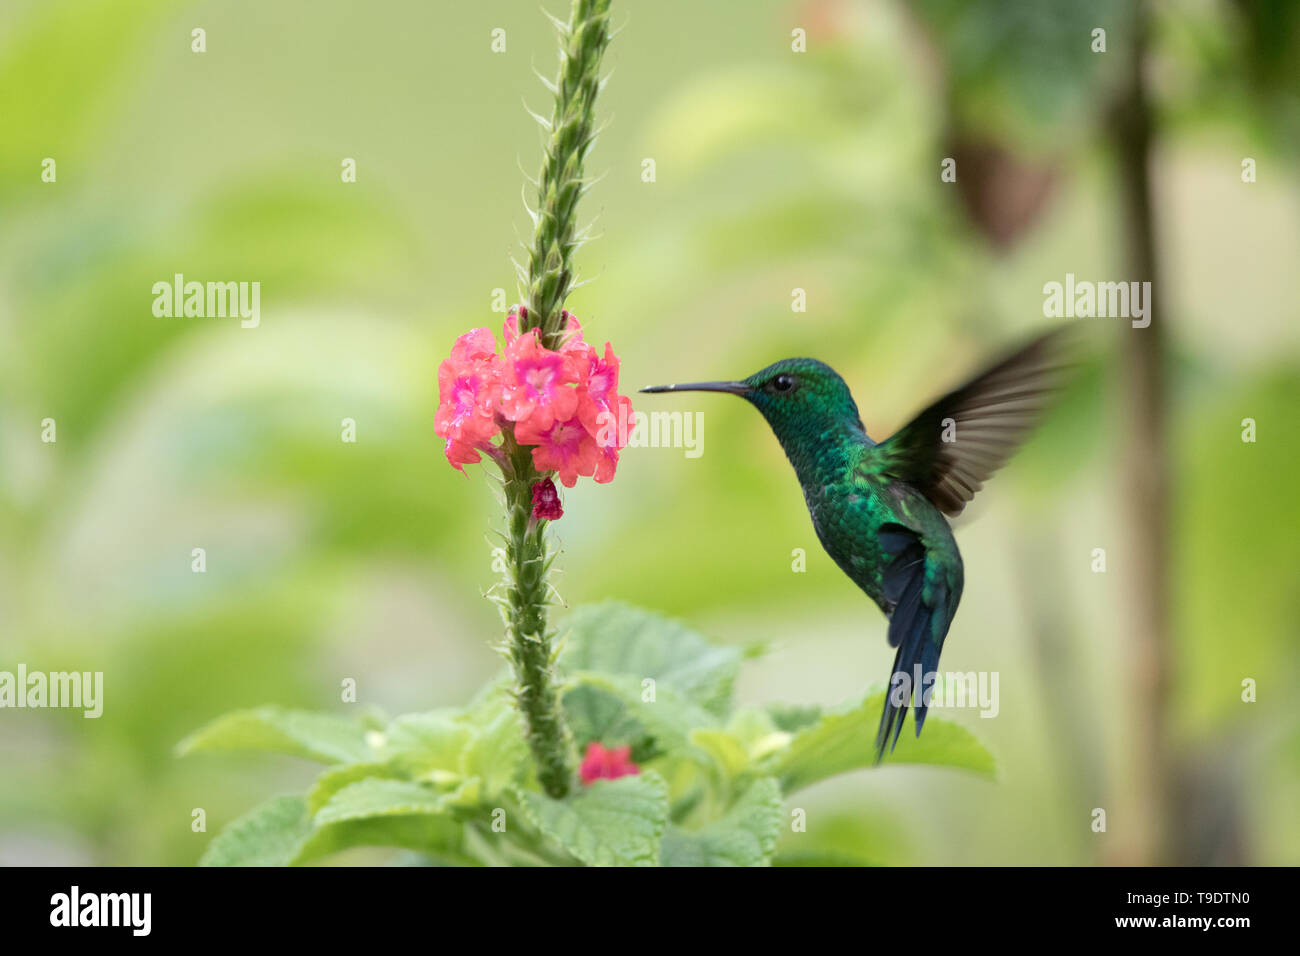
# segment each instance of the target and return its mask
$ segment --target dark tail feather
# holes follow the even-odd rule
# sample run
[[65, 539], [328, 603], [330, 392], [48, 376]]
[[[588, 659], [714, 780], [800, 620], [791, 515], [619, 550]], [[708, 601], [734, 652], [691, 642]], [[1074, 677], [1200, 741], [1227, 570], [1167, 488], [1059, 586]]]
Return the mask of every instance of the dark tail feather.
[[[895, 659], [876, 741], [876, 763], [883, 759], [887, 743], [890, 753], [895, 747], [915, 690], [918, 694], [915, 717], [916, 733], [919, 737], [928, 707], [921, 692], [925, 688], [916, 686], [918, 664], [921, 677], [937, 671], [943, 634], [936, 640], [932, 632], [932, 620], [935, 613], [946, 613], [946, 593], [936, 594], [938, 608], [927, 605], [921, 598], [925, 576], [923, 563], [909, 579], [891, 617], [888, 635], [890, 644], [898, 648]], [[899, 675], [906, 675], [906, 681], [899, 681]], [[935, 588], [941, 591], [947, 590], [936, 584]]]
[[[941, 646], [929, 637], [928, 633], [923, 642], [921, 669], [923, 675], [937, 672]], [[915, 734], [919, 738], [928, 710], [928, 705], [924, 694], [916, 707], [914, 716], [915, 728]], [[927, 614], [927, 633], [929, 630], [929, 619], [931, 615]]]

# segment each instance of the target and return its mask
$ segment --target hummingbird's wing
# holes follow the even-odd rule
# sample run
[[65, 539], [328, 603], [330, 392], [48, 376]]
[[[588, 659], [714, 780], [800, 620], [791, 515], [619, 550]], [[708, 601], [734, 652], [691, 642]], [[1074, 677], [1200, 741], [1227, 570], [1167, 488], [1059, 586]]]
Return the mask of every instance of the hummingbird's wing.
[[872, 470], [915, 486], [946, 515], [956, 516], [1032, 430], [1071, 363], [1068, 344], [1073, 337], [1068, 326], [1038, 337], [956, 390], [934, 402], [900, 430], [871, 450]]

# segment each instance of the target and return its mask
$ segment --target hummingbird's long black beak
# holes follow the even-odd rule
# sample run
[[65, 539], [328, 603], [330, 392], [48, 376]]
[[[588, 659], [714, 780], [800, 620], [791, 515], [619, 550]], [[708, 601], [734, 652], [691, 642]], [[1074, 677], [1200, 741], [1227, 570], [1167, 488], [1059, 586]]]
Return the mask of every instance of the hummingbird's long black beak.
[[719, 381], [715, 382], [705, 382], [654, 386], [642, 388], [639, 392], [650, 393], [683, 392], [689, 391], [718, 392], [737, 395], [745, 395], [751, 391], [751, 386], [743, 381]]

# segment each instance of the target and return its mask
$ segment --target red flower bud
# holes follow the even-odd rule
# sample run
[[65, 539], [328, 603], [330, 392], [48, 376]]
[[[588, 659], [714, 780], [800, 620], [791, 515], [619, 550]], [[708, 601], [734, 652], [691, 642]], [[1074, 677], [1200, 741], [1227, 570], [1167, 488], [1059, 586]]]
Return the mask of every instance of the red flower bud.
[[563, 513], [557, 489], [550, 477], [536, 482], [532, 486], [532, 517], [537, 520], [556, 520], [562, 517]]
[[597, 779], [615, 779], [625, 776], [639, 774], [640, 767], [630, 760], [630, 746], [624, 746], [608, 749], [598, 742], [590, 742], [580, 769], [580, 776], [584, 785], [589, 785]]

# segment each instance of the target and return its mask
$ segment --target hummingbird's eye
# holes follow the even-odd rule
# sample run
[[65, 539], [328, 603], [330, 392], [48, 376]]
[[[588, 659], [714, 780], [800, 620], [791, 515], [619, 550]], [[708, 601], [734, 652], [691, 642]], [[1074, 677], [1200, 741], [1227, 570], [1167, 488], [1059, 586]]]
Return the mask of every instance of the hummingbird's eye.
[[772, 384], [773, 390], [779, 393], [788, 393], [793, 391], [797, 384], [794, 376], [787, 374], [780, 374], [773, 379]]

